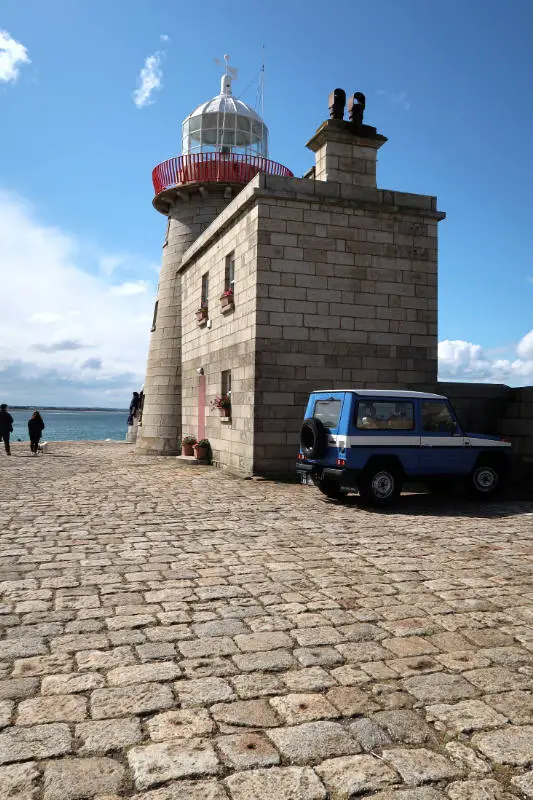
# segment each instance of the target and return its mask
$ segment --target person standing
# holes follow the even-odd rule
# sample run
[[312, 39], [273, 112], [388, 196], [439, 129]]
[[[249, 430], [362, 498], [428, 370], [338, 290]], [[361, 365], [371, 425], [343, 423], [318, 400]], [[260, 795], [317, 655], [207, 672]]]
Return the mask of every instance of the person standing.
[[28, 422], [28, 427], [31, 451], [35, 456], [38, 452], [39, 442], [45, 426], [44, 422], [39, 412], [36, 409]]
[[0, 404], [0, 441], [3, 440], [6, 453], [9, 457], [11, 455], [10, 448], [10, 434], [13, 430], [13, 417], [8, 413], [6, 404]]

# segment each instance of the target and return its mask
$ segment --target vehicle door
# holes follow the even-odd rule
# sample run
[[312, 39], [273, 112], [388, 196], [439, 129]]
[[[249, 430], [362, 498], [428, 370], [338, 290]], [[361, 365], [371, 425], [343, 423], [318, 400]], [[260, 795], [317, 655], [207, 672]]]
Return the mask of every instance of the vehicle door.
[[361, 470], [371, 456], [394, 456], [398, 458], [406, 474], [415, 475], [418, 469], [420, 444], [420, 437], [415, 425], [415, 401], [411, 398], [394, 398], [359, 396], [351, 416], [350, 434], [349, 438], [350, 454], [349, 466]]
[[321, 393], [313, 393], [314, 406], [312, 410], [312, 416], [320, 420], [325, 429], [328, 439], [328, 447], [324, 456], [318, 460], [326, 466], [336, 466], [336, 462], [339, 455], [339, 450], [343, 452], [342, 458], [344, 458], [344, 452], [346, 436], [342, 434], [342, 412], [344, 400], [344, 393], [341, 392], [332, 394], [331, 392]]
[[420, 431], [421, 435], [420, 464], [422, 476], [457, 475], [467, 474], [472, 469], [472, 451], [470, 447], [470, 441], [464, 434], [448, 402], [444, 399], [422, 399], [420, 403]]

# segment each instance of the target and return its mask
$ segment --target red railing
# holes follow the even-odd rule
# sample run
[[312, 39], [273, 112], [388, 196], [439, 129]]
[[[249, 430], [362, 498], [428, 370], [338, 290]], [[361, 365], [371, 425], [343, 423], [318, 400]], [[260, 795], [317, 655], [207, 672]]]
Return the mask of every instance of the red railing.
[[185, 155], [169, 159], [156, 166], [152, 173], [153, 186], [156, 195], [168, 188], [189, 183], [198, 183], [218, 182], [246, 184], [258, 173], [288, 177], [293, 177], [293, 173], [289, 169], [278, 163], [262, 157], [245, 155], [212, 153]]

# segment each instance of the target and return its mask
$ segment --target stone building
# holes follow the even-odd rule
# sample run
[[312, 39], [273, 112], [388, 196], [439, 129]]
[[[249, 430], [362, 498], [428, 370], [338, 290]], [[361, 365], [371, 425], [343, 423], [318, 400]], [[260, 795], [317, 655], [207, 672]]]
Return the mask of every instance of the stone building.
[[[145, 384], [143, 417], [137, 447], [140, 453], [177, 454], [182, 434], [209, 438], [215, 461], [239, 473], [280, 474], [293, 472], [300, 425], [308, 394], [312, 389], [353, 387], [434, 389], [437, 379], [437, 282], [438, 222], [444, 218], [434, 197], [379, 189], [376, 182], [377, 151], [387, 140], [359, 119], [346, 121], [335, 111], [306, 144], [315, 153], [315, 166], [304, 178], [294, 178], [288, 169], [266, 159], [266, 127], [254, 111], [232, 97], [230, 76], [225, 75], [219, 97], [202, 106], [185, 121], [183, 155], [154, 169], [155, 207], [169, 218]], [[231, 395], [231, 416], [223, 416], [209, 404], [223, 393]]]

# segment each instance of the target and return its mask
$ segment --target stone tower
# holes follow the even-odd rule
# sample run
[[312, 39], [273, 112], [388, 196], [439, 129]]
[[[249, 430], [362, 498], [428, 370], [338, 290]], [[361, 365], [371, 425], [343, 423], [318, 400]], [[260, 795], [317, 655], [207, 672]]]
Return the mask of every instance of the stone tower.
[[[232, 77], [226, 56], [226, 73], [222, 76], [220, 93], [211, 100], [201, 105], [186, 118], [182, 127], [182, 155], [159, 164], [153, 171], [154, 207], [168, 219], [157, 298], [155, 306], [144, 389], [144, 403], [136, 450], [140, 454], [174, 455], [180, 450], [182, 427], [182, 289], [179, 271], [183, 255], [196, 239], [217, 217], [239, 191], [258, 173], [293, 176], [289, 170], [268, 160], [268, 129], [256, 111], [232, 95]], [[207, 308], [209, 287], [206, 281], [202, 289], [201, 307]]]

